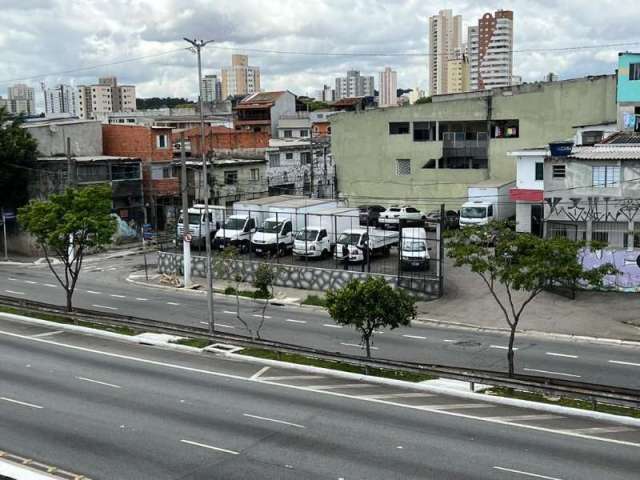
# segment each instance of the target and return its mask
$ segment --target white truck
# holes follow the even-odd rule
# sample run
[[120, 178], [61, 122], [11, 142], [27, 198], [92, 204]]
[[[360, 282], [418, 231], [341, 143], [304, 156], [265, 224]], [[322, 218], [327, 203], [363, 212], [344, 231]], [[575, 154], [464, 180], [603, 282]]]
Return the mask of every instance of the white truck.
[[204, 245], [207, 236], [212, 242], [217, 231], [224, 222], [225, 207], [217, 205], [209, 205], [209, 221], [210, 235], [207, 235], [206, 225], [205, 208], [205, 204], [194, 204], [187, 212], [188, 229], [185, 231], [184, 222], [184, 211], [181, 210], [177, 227], [177, 234], [181, 239], [185, 233], [191, 233], [192, 237], [192, 242]]
[[273, 203], [268, 206], [269, 214], [256, 234], [252, 237], [252, 249], [256, 254], [277, 253], [284, 256], [294, 248], [294, 236], [297, 231], [303, 229], [312, 213], [337, 206], [335, 201], [329, 200], [302, 198], [294, 198], [281, 202]]
[[515, 216], [515, 202], [511, 201], [509, 197], [509, 190], [515, 186], [515, 181], [493, 180], [485, 181], [468, 187], [468, 201], [463, 204], [460, 210], [459, 222], [461, 229], [466, 226], [485, 225], [494, 220], [506, 220]]
[[365, 228], [354, 228], [343, 231], [339, 236], [335, 250], [335, 258], [339, 260], [345, 261], [345, 256], [348, 256], [348, 262], [361, 262], [365, 260], [364, 254], [365, 248], [370, 257], [379, 254], [388, 255], [392, 246], [398, 245], [399, 239], [399, 232], [363, 227]]
[[320, 257], [331, 256], [334, 252], [337, 239], [339, 233], [351, 228], [359, 226], [359, 208], [340, 207], [321, 210], [307, 216], [307, 225], [298, 231], [295, 237], [293, 249], [294, 256], [301, 257]]
[[400, 265], [403, 270], [415, 269], [428, 270], [430, 261], [429, 247], [427, 243], [426, 232], [424, 228], [402, 228], [401, 233], [400, 260]]

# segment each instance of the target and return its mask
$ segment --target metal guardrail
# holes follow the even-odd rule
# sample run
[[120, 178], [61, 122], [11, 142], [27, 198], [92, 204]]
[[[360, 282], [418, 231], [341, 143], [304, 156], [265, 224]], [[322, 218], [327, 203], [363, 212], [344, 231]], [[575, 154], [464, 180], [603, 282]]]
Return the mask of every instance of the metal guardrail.
[[257, 347], [277, 352], [297, 354], [320, 359], [346, 363], [356, 366], [434, 375], [439, 377], [464, 381], [473, 384], [484, 384], [555, 396], [561, 396], [590, 401], [595, 406], [598, 402], [640, 408], [640, 390], [622, 387], [593, 384], [546, 377], [517, 374], [511, 377], [505, 372], [409, 362], [377, 358], [367, 359], [366, 357], [322, 350], [264, 339], [253, 339], [248, 336], [216, 331], [211, 336], [206, 328], [195, 327], [125, 315], [106, 313], [77, 307], [72, 313], [65, 312], [64, 307], [25, 299], [0, 295], [0, 304], [34, 311], [60, 314], [75, 319], [90, 322], [104, 326], [126, 326], [136, 329], [185, 336], [195, 336], [217, 342], [224, 342], [246, 347]]

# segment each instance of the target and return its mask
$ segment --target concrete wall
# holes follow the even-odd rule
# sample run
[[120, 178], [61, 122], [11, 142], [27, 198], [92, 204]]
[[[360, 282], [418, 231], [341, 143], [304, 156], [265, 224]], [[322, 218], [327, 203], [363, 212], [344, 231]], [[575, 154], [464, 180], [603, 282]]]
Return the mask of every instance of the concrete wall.
[[39, 153], [43, 156], [61, 156], [66, 154], [66, 138], [71, 138], [71, 154], [75, 156], [81, 156], [102, 155], [103, 151], [102, 124], [98, 121], [92, 121], [80, 122], [76, 121], [67, 123], [64, 122], [56, 123], [29, 125], [25, 126], [29, 133], [37, 140]]
[[[401, 108], [342, 113], [332, 116], [332, 152], [336, 164], [338, 191], [353, 205], [374, 201], [384, 204], [397, 203], [404, 200], [422, 208], [431, 209], [443, 201], [449, 208], [457, 208], [466, 198], [468, 185], [487, 179], [514, 179], [516, 175], [515, 158], [506, 156], [509, 151], [543, 146], [553, 140], [573, 137], [573, 126], [616, 121], [615, 85], [615, 76], [597, 77], [540, 84], [529, 84], [485, 92], [436, 97], [432, 103]], [[414, 142], [413, 135], [389, 135], [389, 122], [404, 121], [486, 121], [488, 117], [493, 120], [519, 119], [519, 138], [490, 139], [488, 154], [489, 164], [487, 169], [422, 169], [428, 159], [439, 159], [443, 154], [442, 141]], [[396, 176], [395, 160], [411, 159], [411, 176]]]
[[[324, 292], [330, 289], [335, 289], [343, 287], [353, 279], [365, 279], [369, 276], [381, 276], [391, 285], [398, 285], [398, 277], [387, 275], [379, 275], [353, 271], [325, 269], [302, 266], [288, 265], [279, 265], [274, 285], [285, 287]], [[439, 295], [439, 281], [435, 279], [420, 279], [400, 278], [399, 286], [409, 289], [412, 295], [425, 300], [436, 299]], [[182, 274], [182, 255], [165, 252], [158, 252], [158, 272], [162, 274]], [[257, 269], [262, 262], [238, 260], [228, 270], [228, 274], [218, 278], [230, 279], [235, 273], [240, 271], [244, 282], [253, 283]], [[206, 257], [191, 257], [192, 275], [206, 278]]]

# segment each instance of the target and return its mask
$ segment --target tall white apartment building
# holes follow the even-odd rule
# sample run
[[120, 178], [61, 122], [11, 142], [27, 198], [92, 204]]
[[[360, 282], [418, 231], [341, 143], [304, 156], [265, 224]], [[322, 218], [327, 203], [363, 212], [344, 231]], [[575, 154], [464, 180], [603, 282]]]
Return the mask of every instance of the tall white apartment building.
[[223, 100], [231, 96], [246, 95], [256, 93], [260, 91], [260, 71], [259, 67], [248, 66], [248, 56], [234, 54], [232, 57], [232, 66], [221, 68], [221, 94]]
[[102, 119], [107, 114], [114, 112], [132, 112], [137, 110], [136, 103], [136, 95], [135, 86], [131, 85], [118, 85], [116, 77], [105, 77], [99, 79], [99, 83], [94, 85], [82, 85], [77, 87], [76, 106], [76, 115], [81, 118], [86, 119]]
[[385, 71], [379, 72], [379, 107], [389, 107], [398, 105], [397, 88], [397, 72], [386, 66]]
[[8, 107], [9, 113], [16, 114], [35, 115], [35, 89], [24, 84], [16, 84], [8, 88]]
[[217, 102], [222, 101], [222, 84], [217, 75], [205, 75], [202, 80], [202, 84], [203, 100], [206, 103], [213, 103]]
[[347, 72], [347, 77], [339, 77], [335, 79], [335, 101], [344, 98], [368, 96], [374, 96], [375, 92], [374, 76], [362, 76], [358, 70], [352, 70]]
[[77, 98], [78, 93], [77, 89], [69, 85], [61, 84], [51, 88], [47, 88], [43, 83], [42, 85], [44, 97], [45, 112], [45, 116], [56, 116], [60, 115], [77, 116], [76, 108], [77, 104]]
[[448, 61], [454, 58], [456, 52], [462, 48], [462, 19], [461, 15], [453, 15], [452, 10], [446, 9], [429, 18], [429, 54], [428, 65], [429, 87], [430, 95], [449, 94], [448, 77]]
[[468, 38], [470, 81], [470, 90], [481, 90], [512, 85], [514, 80], [513, 71], [513, 11], [507, 10], [498, 10], [494, 14], [486, 13], [479, 19], [476, 26], [468, 27]]

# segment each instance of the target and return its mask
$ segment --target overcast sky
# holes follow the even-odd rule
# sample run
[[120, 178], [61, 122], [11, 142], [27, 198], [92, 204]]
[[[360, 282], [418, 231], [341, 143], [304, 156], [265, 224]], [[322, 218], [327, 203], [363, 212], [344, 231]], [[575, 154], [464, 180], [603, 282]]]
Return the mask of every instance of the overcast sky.
[[116, 75], [120, 83], [137, 85], [137, 96], [185, 96], [194, 98], [197, 90], [195, 55], [186, 50], [137, 61], [67, 73], [62, 72], [149, 55], [160, 54], [185, 47], [184, 36], [216, 40], [215, 44], [206, 47], [203, 58], [204, 73], [215, 73], [230, 61], [231, 53], [248, 53], [251, 64], [261, 68], [262, 88], [266, 90], [288, 89], [297, 94], [312, 94], [326, 83], [333, 86], [335, 77], [352, 68], [374, 75], [388, 65], [397, 70], [399, 88], [427, 87], [426, 56], [330, 56], [256, 52], [251, 49], [323, 53], [425, 53], [427, 49], [427, 19], [443, 7], [462, 15], [465, 28], [485, 12], [501, 8], [514, 10], [515, 50], [608, 44], [637, 41], [636, 45], [569, 52], [514, 53], [514, 74], [521, 75], [524, 81], [538, 80], [551, 71], [565, 78], [614, 72], [618, 49], [640, 51], [640, 2], [631, 0], [590, 2], [574, 0], [487, 1], [483, 2], [406, 0], [22, 0], [0, 0], [2, 27], [0, 31], [0, 95], [4, 95], [8, 86], [21, 79], [39, 89], [40, 82], [81, 84], [95, 82], [98, 76]]

